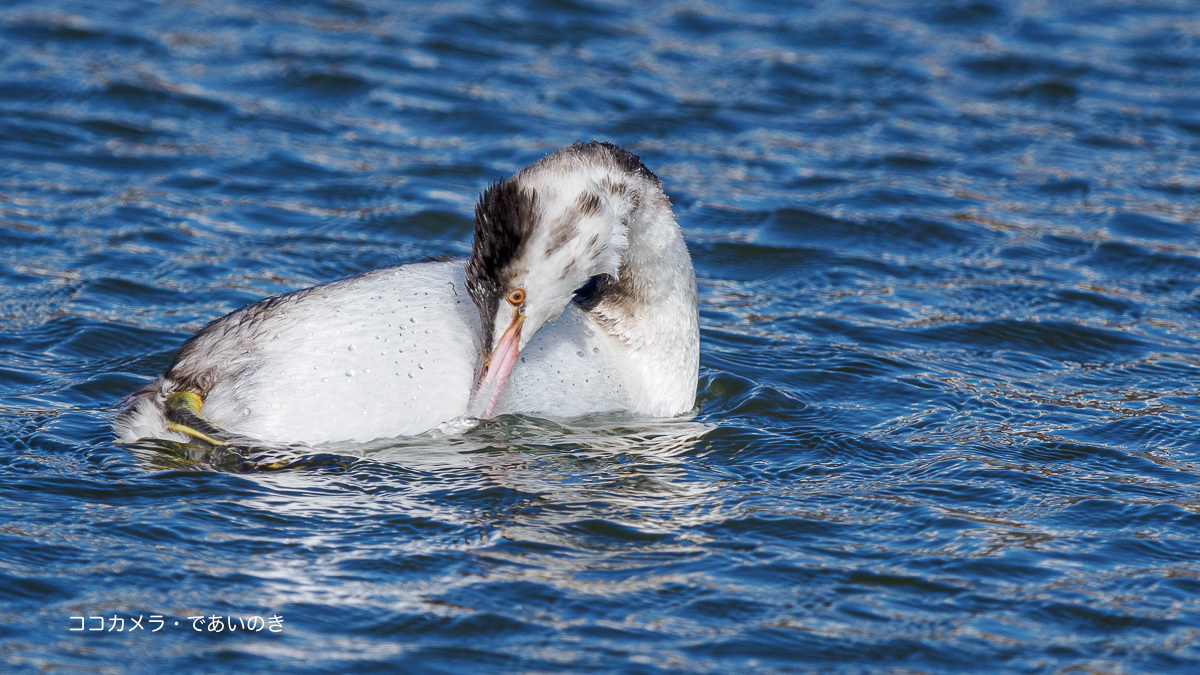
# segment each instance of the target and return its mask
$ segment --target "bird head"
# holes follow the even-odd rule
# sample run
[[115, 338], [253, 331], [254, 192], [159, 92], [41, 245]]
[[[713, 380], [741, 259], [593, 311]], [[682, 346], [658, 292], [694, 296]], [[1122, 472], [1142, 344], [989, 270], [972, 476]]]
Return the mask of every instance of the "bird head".
[[628, 224], [631, 211], [638, 205], [629, 181], [620, 179], [627, 171], [616, 160], [633, 156], [607, 144], [577, 144], [549, 156], [509, 178], [495, 183], [483, 193], [475, 209], [473, 250], [467, 265], [467, 290], [480, 312], [483, 346], [474, 406], [482, 416], [489, 416], [520, 354], [539, 330], [559, 317], [579, 289], [595, 276], [617, 278], [628, 244]]

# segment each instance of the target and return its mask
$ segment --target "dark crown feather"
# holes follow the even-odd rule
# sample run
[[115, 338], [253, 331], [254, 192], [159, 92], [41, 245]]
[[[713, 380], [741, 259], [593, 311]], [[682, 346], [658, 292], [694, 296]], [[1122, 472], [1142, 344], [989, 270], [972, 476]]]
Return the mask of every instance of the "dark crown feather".
[[519, 257], [535, 226], [538, 215], [536, 193], [521, 186], [519, 175], [493, 183], [481, 196], [475, 208], [473, 249], [466, 267], [466, 283], [468, 292], [480, 310], [485, 350], [490, 349], [494, 325], [494, 316], [504, 285], [504, 278], [511, 263]]

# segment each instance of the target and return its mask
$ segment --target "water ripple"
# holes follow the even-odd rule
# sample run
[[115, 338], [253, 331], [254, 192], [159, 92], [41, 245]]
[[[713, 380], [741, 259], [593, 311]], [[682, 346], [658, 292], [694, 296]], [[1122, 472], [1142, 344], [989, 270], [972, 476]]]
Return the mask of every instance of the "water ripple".
[[[1018, 670], [1192, 672], [1200, 665], [1198, 449], [1200, 178], [1191, 161], [1200, 143], [1195, 8], [1173, 2], [1052, 4], [982, 0], [928, 4], [619, 3], [566, 0], [414, 6], [372, 1], [162, 3], [125, 0], [104, 5], [19, 2], [0, 8], [0, 363], [0, 639], [6, 669], [362, 670], [375, 669], [558, 671]], [[180, 344], [206, 321], [261, 297], [398, 262], [468, 253], [473, 202], [481, 187], [566, 143], [596, 137], [630, 146], [663, 178], [691, 247], [700, 284], [703, 351], [695, 421], [498, 419], [462, 433], [329, 447], [262, 449], [288, 468], [270, 471], [241, 457], [152, 442], [116, 448], [108, 428], [121, 398], [167, 367]], [[71, 633], [71, 616], [164, 616], [161, 633]], [[195, 633], [188, 616], [284, 616], [284, 632]]]

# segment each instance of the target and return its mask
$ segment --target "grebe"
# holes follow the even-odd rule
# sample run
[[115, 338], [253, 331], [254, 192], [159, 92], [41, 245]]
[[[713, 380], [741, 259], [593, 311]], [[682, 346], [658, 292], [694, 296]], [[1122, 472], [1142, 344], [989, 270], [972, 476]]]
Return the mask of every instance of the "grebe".
[[228, 437], [311, 445], [334, 441], [361, 441], [423, 433], [453, 420], [518, 412], [565, 419], [589, 413], [622, 411], [653, 418], [678, 416], [693, 409], [698, 378], [699, 338], [696, 283], [691, 259], [660, 180], [634, 155], [614, 145], [595, 141], [562, 148], [483, 191], [475, 210], [473, 248], [469, 259], [402, 264], [261, 300], [213, 321], [184, 343], [168, 372], [135, 393], [113, 426], [119, 441], [153, 438], [186, 441], [193, 436], [219, 445]]

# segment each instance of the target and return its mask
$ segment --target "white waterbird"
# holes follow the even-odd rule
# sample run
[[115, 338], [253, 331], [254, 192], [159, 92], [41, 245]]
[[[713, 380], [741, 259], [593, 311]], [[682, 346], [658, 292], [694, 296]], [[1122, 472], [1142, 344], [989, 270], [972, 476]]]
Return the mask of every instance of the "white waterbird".
[[475, 209], [473, 249], [469, 259], [418, 263], [385, 268], [259, 301], [211, 322], [185, 343], [167, 372], [133, 395], [113, 427], [119, 440], [200, 438], [219, 444], [227, 434], [269, 442], [313, 444], [415, 435], [457, 420], [517, 412], [557, 418], [621, 411], [652, 418], [677, 417], [693, 409], [697, 385], [699, 348], [696, 282], [690, 256], [660, 181], [635, 155], [609, 143], [589, 142], [560, 149], [485, 190]]

